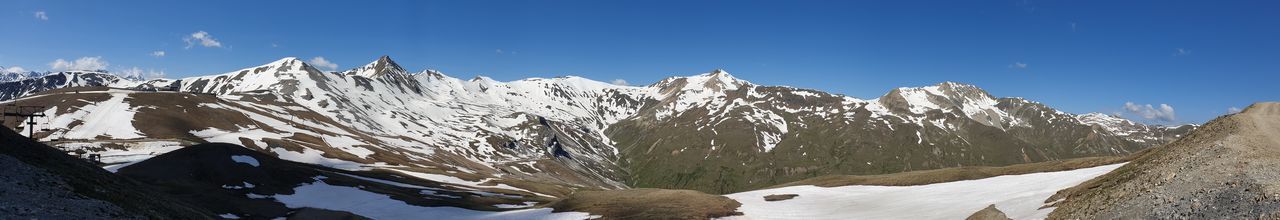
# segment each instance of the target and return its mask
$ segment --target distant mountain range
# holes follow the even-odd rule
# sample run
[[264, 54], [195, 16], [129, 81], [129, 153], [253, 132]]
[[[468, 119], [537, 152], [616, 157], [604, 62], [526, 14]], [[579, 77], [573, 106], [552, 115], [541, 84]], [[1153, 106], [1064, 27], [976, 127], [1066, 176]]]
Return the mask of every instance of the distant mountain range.
[[42, 105], [49, 118], [34, 128], [39, 138], [61, 148], [101, 154], [116, 168], [168, 151], [183, 143], [224, 142], [239, 144], [287, 160], [347, 170], [381, 170], [452, 184], [554, 196], [574, 187], [614, 188], [645, 187], [692, 189], [713, 193], [738, 192], [828, 174], [875, 174], [974, 165], [1004, 165], [1094, 156], [1123, 155], [1168, 142], [1198, 127], [1146, 125], [1099, 113], [1078, 115], [1059, 111], [1045, 104], [1019, 98], [998, 98], [973, 85], [946, 82], [931, 86], [895, 89], [876, 99], [862, 99], [808, 89], [753, 84], [721, 70], [687, 77], [670, 77], [648, 86], [620, 86], [579, 77], [535, 78], [506, 82], [480, 77], [464, 80], [432, 70], [409, 72], [385, 56], [365, 66], [342, 72], [324, 72], [296, 58], [285, 58], [267, 64], [216, 75], [141, 81], [99, 72], [61, 72], [0, 83], [0, 100], [16, 100], [24, 105]]

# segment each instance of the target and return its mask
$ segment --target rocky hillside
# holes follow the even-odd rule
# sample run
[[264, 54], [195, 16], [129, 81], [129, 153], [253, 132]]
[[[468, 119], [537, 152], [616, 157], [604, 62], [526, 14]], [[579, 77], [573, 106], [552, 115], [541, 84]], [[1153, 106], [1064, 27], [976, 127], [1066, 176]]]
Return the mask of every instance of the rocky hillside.
[[[174, 81], [130, 82], [122, 79], [105, 84], [75, 84], [49, 79], [57, 87], [104, 85], [132, 89], [102, 89], [72, 93], [70, 89], [51, 90], [18, 100], [22, 103], [47, 106], [48, 122], [36, 127], [37, 137], [68, 149], [105, 154], [115, 168], [193, 143], [210, 142], [236, 143], [283, 159], [347, 170], [383, 170], [411, 173], [441, 182], [457, 178], [470, 184], [499, 185], [554, 196], [576, 187], [612, 189], [638, 187], [693, 189], [713, 193], [735, 192], [829, 174], [877, 174], [972, 165], [1003, 165], [1093, 156], [1125, 155], [1175, 138], [1194, 127], [1170, 128], [1142, 125], [1114, 117], [1115, 124], [1059, 111], [1043, 104], [1018, 98], [998, 98], [972, 85], [948, 82], [926, 87], [896, 89], [879, 98], [867, 100], [808, 89], [757, 85], [720, 70], [688, 77], [672, 77], [647, 86], [619, 86], [578, 77], [533, 78], [502, 83], [482, 76], [464, 80], [433, 71], [409, 72], [386, 56], [364, 66], [344, 72], [323, 72], [294, 57], [218, 75], [186, 78]], [[164, 82], [177, 83], [180, 92], [139, 92], [141, 84], [156, 87]], [[58, 73], [76, 80], [92, 73]], [[23, 89], [15, 97], [37, 90]]]
[[1057, 208], [1049, 217], [1054, 219], [1274, 219], [1280, 210], [1280, 171], [1280, 103], [1258, 103], [1247, 108], [1242, 112], [1217, 118], [1183, 138], [1159, 148], [1155, 148], [1112, 172], [1062, 192], [1045, 202], [1061, 201], [1056, 204]]
[[148, 186], [105, 171], [88, 162], [22, 136], [7, 128], [0, 128], [0, 174], [0, 218], [5, 219], [211, 219], [212, 213], [201, 207], [180, 201], [161, 193]]

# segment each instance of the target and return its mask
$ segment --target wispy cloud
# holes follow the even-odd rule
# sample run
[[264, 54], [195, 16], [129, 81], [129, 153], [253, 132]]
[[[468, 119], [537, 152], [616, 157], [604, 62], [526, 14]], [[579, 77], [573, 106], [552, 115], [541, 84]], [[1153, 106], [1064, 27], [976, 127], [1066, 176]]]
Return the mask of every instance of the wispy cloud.
[[622, 86], [627, 86], [631, 85], [625, 80], [621, 79], [615, 79], [611, 81], [611, 84]]
[[1163, 122], [1172, 122], [1176, 120], [1176, 114], [1174, 108], [1166, 104], [1161, 104], [1157, 107], [1150, 104], [1141, 105], [1130, 102], [1125, 102], [1124, 109], [1128, 112], [1148, 120], [1153, 120]]
[[1009, 65], [1008, 68], [1015, 69], [1026, 69], [1028, 68], [1028, 64], [1020, 62], [1016, 62], [1014, 63]]
[[337, 69], [339, 64], [333, 63], [322, 57], [315, 57], [306, 62], [316, 67], [320, 67], [330, 70], [328, 71], [333, 71]]
[[1079, 25], [1075, 22], [1070, 22], [1070, 27], [1072, 32], [1076, 32], [1077, 30], [1077, 26]]
[[9, 66], [11, 67], [4, 68], [0, 68], [0, 73], [22, 73], [27, 71], [23, 68], [19, 66]]
[[1190, 55], [1192, 51], [1184, 48], [1176, 48], [1174, 54], [1173, 52], [1173, 56], [1177, 56]]
[[1238, 113], [1242, 111], [1242, 109], [1235, 107], [1229, 107], [1227, 110], [1228, 114], [1233, 114]]
[[105, 70], [110, 65], [107, 61], [102, 59], [100, 55], [96, 57], [82, 57], [73, 61], [69, 61], [62, 59], [58, 59], [48, 64], [53, 71], [89, 70]]
[[199, 31], [189, 35], [188, 37], [184, 37], [184, 40], [187, 44], [186, 49], [190, 49], [192, 47], [196, 44], [198, 44], [204, 47], [222, 47], [222, 43], [213, 38], [208, 32], [203, 31]]
[[495, 49], [495, 53], [500, 54], [517, 54], [517, 52], [515, 51], [508, 51], [500, 49]]
[[166, 53], [165, 51], [153, 51], [153, 52], [149, 54], [154, 57], [163, 57], [167, 54]]
[[34, 12], [34, 17], [38, 19], [47, 21], [49, 19], [46, 12], [44, 11], [38, 11]]

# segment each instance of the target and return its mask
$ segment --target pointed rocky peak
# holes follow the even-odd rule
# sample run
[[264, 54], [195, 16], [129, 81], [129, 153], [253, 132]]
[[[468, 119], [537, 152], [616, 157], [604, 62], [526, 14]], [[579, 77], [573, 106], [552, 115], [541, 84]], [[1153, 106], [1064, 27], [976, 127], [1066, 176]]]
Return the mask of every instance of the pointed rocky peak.
[[408, 72], [389, 57], [384, 55], [378, 59], [368, 64], [361, 67], [346, 71], [344, 75], [355, 75], [370, 78], [383, 77], [381, 76], [405, 77], [409, 76]]

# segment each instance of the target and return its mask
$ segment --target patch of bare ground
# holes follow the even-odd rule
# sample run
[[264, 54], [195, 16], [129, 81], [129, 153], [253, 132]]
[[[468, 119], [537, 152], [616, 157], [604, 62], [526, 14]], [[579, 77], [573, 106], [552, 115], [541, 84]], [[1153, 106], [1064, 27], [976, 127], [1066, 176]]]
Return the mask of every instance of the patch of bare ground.
[[1057, 201], [1055, 211], [1050, 214], [1049, 219], [1275, 219], [1280, 217], [1280, 103], [1256, 103], [1240, 113], [1220, 117], [1208, 123], [1198, 130], [1172, 143], [1155, 148], [1116, 170], [1072, 188], [1064, 189], [1046, 202]]
[[[1004, 175], [1014, 175], [1032, 173], [1061, 171], [1092, 167], [1123, 162], [1130, 159], [1132, 155], [1127, 157], [1092, 157], [1013, 165], [998, 167], [975, 166], [916, 171], [889, 174], [873, 175], [833, 175], [817, 177], [774, 186], [767, 188], [777, 188], [790, 186], [811, 185], [825, 187], [833, 187], [855, 185], [908, 186], [978, 179]], [[1138, 156], [1143, 152], [1133, 154]]]
[[547, 206], [558, 212], [572, 211], [585, 212], [595, 215], [600, 215], [605, 219], [704, 219], [737, 215], [742, 215], [735, 210], [742, 204], [734, 200], [718, 195], [713, 195], [691, 190], [645, 189], [627, 189], [625, 190], [593, 191], [579, 191], [552, 203]]

